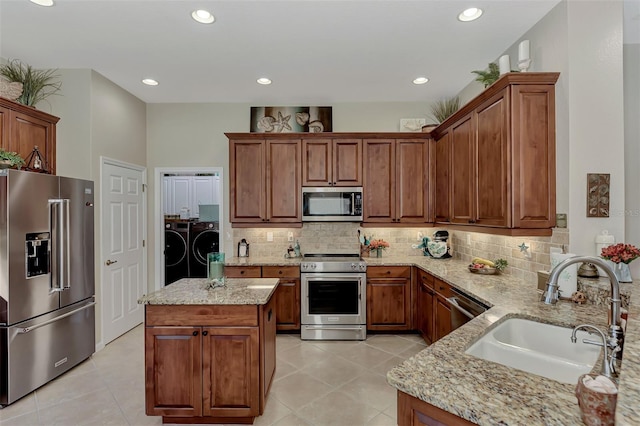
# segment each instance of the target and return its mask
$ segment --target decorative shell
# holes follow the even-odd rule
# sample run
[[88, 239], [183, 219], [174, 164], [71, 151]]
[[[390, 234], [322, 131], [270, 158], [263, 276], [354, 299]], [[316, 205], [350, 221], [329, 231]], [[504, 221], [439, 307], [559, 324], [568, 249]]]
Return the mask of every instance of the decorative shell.
[[307, 123], [308, 123], [310, 117], [308, 112], [300, 112], [295, 114], [295, 118], [297, 123], [301, 126], [303, 126]]
[[20, 82], [11, 82], [4, 77], [0, 76], [0, 96], [14, 101], [19, 98], [22, 94], [23, 90], [23, 84]]
[[309, 132], [314, 133], [320, 133], [324, 131], [324, 127], [321, 121], [319, 120], [315, 120], [309, 123]]

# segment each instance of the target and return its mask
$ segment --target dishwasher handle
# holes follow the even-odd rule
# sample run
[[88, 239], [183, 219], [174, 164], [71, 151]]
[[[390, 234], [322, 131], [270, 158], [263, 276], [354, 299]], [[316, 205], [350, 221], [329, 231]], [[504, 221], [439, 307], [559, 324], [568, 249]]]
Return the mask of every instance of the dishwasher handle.
[[463, 314], [470, 319], [476, 318], [475, 317], [475, 315], [474, 315], [470, 312], [462, 307], [458, 302], [457, 298], [454, 296], [452, 297], [446, 298], [446, 300], [452, 308], [454, 308]]

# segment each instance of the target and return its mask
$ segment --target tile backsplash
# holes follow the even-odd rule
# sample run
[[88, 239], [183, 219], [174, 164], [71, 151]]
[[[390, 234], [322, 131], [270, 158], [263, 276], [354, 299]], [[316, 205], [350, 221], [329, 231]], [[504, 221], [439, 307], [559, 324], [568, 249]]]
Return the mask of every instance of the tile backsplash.
[[[302, 228], [233, 228], [234, 248], [243, 237], [250, 243], [250, 255], [258, 257], [284, 257], [288, 247], [299, 241], [302, 253], [355, 253], [359, 252], [358, 230], [368, 237], [377, 239], [382, 238], [390, 244], [384, 256], [422, 256], [422, 250], [411, 247], [420, 244], [422, 235], [430, 237], [438, 230], [446, 230], [446, 227], [424, 228], [362, 228], [356, 223], [316, 223], [304, 223]], [[449, 241], [451, 252], [455, 258], [468, 261], [477, 256], [489, 259], [504, 258], [510, 264], [504, 273], [533, 282], [537, 282], [537, 271], [550, 269], [550, 247], [561, 248], [569, 244], [569, 229], [554, 228], [552, 237], [511, 237], [453, 230], [449, 232], [450, 236]], [[519, 247], [524, 243], [529, 249], [524, 253]], [[293, 234], [293, 243], [287, 240], [289, 231]], [[273, 232], [273, 241], [267, 241], [267, 235]]]

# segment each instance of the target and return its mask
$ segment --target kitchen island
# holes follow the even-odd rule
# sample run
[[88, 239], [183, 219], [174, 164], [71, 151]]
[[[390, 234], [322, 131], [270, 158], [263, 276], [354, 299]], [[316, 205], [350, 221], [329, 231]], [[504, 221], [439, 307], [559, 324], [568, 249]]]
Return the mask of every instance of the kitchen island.
[[207, 290], [207, 279], [183, 279], [141, 298], [138, 302], [145, 305], [145, 388], [146, 414], [150, 416], [163, 416], [163, 423], [253, 423], [254, 418], [264, 412], [267, 396], [275, 370], [275, 291], [279, 281], [276, 277], [275, 278], [226, 279], [226, 286]]

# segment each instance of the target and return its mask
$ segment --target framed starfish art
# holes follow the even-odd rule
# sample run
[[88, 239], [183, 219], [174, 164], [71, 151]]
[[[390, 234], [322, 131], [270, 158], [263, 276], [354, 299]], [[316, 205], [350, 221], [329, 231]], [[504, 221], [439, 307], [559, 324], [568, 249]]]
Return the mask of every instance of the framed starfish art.
[[306, 132], [332, 132], [332, 107], [251, 107], [250, 132], [255, 133], [283, 133]]

